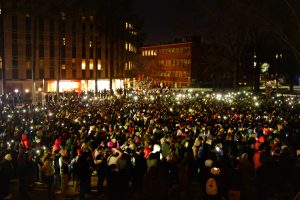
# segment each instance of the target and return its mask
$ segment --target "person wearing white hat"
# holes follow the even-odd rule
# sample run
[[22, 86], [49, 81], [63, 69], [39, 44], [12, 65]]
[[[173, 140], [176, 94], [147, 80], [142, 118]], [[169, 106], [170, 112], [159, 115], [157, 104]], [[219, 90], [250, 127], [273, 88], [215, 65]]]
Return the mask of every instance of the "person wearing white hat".
[[12, 194], [10, 192], [10, 180], [13, 172], [12, 157], [10, 153], [7, 153], [3, 158], [0, 163], [0, 184], [0, 197], [3, 196], [3, 199], [10, 199], [12, 198]]
[[67, 189], [67, 185], [69, 180], [69, 166], [70, 162], [68, 158], [68, 151], [66, 149], [62, 149], [60, 152], [61, 156], [59, 159], [60, 172], [61, 178], [61, 193], [64, 195]]

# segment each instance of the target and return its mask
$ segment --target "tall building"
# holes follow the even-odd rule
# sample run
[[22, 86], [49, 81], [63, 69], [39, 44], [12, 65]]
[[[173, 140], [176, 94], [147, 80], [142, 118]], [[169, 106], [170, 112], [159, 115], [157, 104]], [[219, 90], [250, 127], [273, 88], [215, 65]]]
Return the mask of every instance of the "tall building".
[[114, 89], [126, 86], [131, 83], [132, 75], [131, 71], [135, 67], [134, 60], [137, 50], [137, 42], [138, 32], [135, 20], [130, 16], [128, 0], [119, 0], [115, 1], [105, 0], [88, 0], [84, 1], [68, 0], [30, 0], [0, 0], [0, 58], [1, 82], [0, 93], [17, 92], [30, 92], [28, 93], [75, 91], [79, 93], [83, 91], [98, 91], [104, 89]]

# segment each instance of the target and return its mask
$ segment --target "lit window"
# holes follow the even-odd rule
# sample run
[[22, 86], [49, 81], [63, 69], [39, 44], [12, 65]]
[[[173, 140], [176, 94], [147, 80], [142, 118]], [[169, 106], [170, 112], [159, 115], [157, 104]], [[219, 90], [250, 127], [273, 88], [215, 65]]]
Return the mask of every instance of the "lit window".
[[133, 35], [137, 35], [137, 33], [138, 32], [134, 31], [129, 32]]
[[64, 37], [62, 38], [63, 46], [67, 45], [66, 44], [66, 38]]
[[128, 63], [128, 69], [131, 70], [132, 68], [132, 62], [130, 60]]
[[98, 59], [97, 68], [99, 70], [101, 70], [102, 65], [101, 67], [101, 61], [102, 60]]
[[2, 15], [2, 9], [0, 7], [0, 15]]
[[61, 12], [61, 16], [62, 20], [66, 20], [66, 14], [63, 12]]
[[89, 46], [91, 49], [92, 45], [92, 41], [89, 41]]
[[85, 59], [82, 59], [81, 69], [84, 70], [86, 69], [86, 64]]
[[89, 69], [92, 70], [94, 69], [94, 66], [93, 59], [90, 59], [89, 65]]
[[61, 67], [62, 70], [65, 70], [66, 69], [66, 65], [64, 64], [62, 64]]

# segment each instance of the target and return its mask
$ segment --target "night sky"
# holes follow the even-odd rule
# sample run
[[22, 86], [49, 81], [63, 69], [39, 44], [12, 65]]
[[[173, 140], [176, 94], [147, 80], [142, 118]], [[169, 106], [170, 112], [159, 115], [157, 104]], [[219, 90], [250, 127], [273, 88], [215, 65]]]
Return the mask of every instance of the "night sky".
[[176, 20], [174, 20], [174, 16], [173, 1], [171, 0], [134, 0], [134, 12], [139, 16], [144, 19], [144, 25], [142, 31], [147, 34], [146, 43], [150, 44], [153, 43], [162, 43], [172, 41], [176, 38], [182, 38], [181, 34], [176, 31]]

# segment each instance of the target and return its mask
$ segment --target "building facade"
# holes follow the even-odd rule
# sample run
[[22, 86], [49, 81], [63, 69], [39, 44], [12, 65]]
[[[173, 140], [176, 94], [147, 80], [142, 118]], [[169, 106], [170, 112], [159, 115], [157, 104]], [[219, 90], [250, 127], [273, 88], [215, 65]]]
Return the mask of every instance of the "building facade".
[[181, 87], [190, 87], [192, 83], [192, 55], [193, 53], [192, 42], [181, 42], [177, 43], [172, 43], [141, 47], [140, 49], [141, 53], [141, 62], [144, 70], [140, 74], [138, 78], [139, 80], [148, 81], [152, 82], [153, 85], [162, 86], [166, 86], [174, 88]]
[[[127, 20], [125, 16], [122, 20], [116, 19], [112, 19], [100, 14], [94, 9], [83, 9], [84, 4], [68, 10], [66, 5], [68, 1], [72, 6], [72, 0], [65, 0], [63, 5], [55, 5], [55, 1], [34, 0], [30, 1], [22, 0], [0, 0], [0, 59], [1, 81], [0, 90], [2, 94], [10, 92], [27, 92], [31, 93], [42, 92], [55, 92], [74, 91], [79, 93], [83, 91], [98, 91], [104, 89], [114, 89], [126, 86], [127, 83], [131, 83], [131, 70], [135, 67], [134, 58], [137, 52], [136, 39], [138, 32], [135, 28], [135, 23]], [[96, 2], [95, 7], [99, 6]], [[105, 7], [100, 9], [107, 10]], [[54, 7], [56, 12], [52, 11]]]

